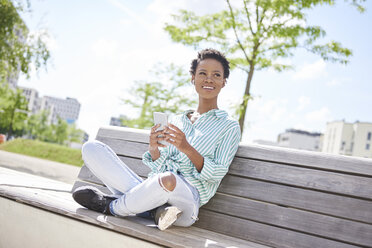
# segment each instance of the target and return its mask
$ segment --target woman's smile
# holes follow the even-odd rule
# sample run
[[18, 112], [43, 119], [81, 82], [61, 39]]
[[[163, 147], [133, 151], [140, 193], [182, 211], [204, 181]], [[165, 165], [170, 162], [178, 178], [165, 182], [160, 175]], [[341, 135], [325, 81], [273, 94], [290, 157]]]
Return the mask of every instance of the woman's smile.
[[213, 91], [215, 88], [216, 87], [210, 86], [202, 86], [203, 89], [207, 91]]

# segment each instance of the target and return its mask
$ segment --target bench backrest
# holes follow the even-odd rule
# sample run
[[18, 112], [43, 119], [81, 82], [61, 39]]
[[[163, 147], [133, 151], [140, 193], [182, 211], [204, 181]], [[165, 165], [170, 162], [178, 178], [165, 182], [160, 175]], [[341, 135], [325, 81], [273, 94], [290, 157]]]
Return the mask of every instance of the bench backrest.
[[[255, 145], [247, 145], [241, 144], [228, 173], [222, 182], [216, 195], [200, 210], [199, 219], [195, 226], [242, 239], [277, 247], [372, 247], [372, 160], [274, 147]], [[126, 128], [106, 127], [100, 129], [96, 138], [110, 146], [128, 166], [141, 176], [145, 178], [150, 170], [141, 161], [142, 154], [148, 149], [148, 131]], [[84, 182], [77, 182], [74, 188], [87, 182], [103, 184], [84, 167], [78, 177]]]

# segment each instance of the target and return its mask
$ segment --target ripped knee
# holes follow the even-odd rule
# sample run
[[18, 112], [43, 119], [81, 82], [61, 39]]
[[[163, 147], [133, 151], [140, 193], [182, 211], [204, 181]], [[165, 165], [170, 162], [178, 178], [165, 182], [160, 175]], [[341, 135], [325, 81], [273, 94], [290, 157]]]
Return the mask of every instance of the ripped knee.
[[176, 186], [176, 179], [175, 175], [170, 172], [166, 172], [159, 175], [159, 183], [162, 187], [165, 190], [169, 192], [173, 191]]

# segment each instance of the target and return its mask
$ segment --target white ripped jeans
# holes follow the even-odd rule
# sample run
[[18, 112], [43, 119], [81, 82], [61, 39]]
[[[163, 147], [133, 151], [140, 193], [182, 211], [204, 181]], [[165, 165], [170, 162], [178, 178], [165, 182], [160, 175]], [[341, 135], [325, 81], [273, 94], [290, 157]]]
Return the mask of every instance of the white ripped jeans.
[[119, 216], [127, 216], [142, 213], [154, 209], [167, 203], [180, 209], [182, 213], [174, 224], [176, 226], [191, 226], [197, 219], [199, 208], [199, 194], [196, 188], [186, 181], [183, 176], [172, 172], [176, 179], [176, 186], [173, 191], [166, 190], [160, 183], [159, 177], [164, 173], [157, 174], [144, 180], [131, 170], [115, 153], [109, 146], [99, 141], [89, 141], [84, 144], [82, 148], [82, 156], [85, 164], [95, 176], [101, 180], [114, 195], [119, 197], [110, 204], [110, 209], [113, 214]]

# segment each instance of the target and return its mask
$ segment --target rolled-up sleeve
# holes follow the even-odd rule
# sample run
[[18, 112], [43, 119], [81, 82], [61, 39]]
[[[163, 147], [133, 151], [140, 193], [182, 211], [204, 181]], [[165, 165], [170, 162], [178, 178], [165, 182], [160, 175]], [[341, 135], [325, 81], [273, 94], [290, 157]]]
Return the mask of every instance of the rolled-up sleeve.
[[204, 164], [202, 169], [200, 173], [195, 168], [193, 172], [195, 178], [213, 183], [218, 182], [227, 174], [229, 167], [233, 159], [238, 148], [241, 136], [240, 129], [239, 125], [234, 125], [233, 127], [226, 131], [219, 141], [216, 148], [214, 153], [214, 157], [204, 157]]
[[167, 158], [168, 157], [168, 153], [166, 149], [159, 148], [160, 156], [160, 157], [154, 161], [152, 159], [150, 152], [148, 151], [143, 154], [142, 159], [143, 163], [151, 169], [151, 171], [149, 175], [155, 173], [160, 173], [165, 171], [166, 169], [165, 163], [164, 162]]

